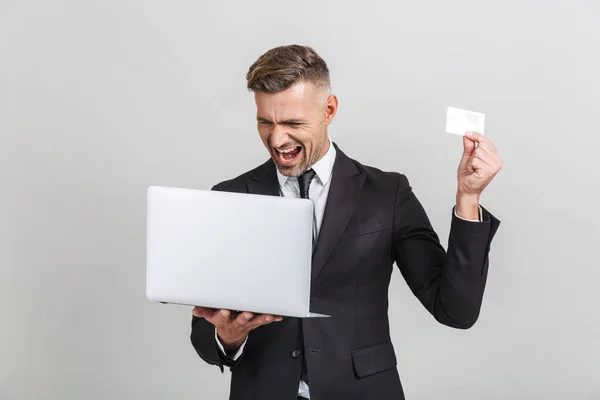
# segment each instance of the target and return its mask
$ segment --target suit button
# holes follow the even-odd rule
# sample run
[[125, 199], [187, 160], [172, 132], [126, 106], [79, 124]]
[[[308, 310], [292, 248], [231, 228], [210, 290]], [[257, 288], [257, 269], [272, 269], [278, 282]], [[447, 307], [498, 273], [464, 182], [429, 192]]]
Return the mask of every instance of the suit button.
[[294, 350], [291, 355], [293, 359], [296, 359], [301, 356], [302, 352], [303, 351], [296, 349], [298, 350]]

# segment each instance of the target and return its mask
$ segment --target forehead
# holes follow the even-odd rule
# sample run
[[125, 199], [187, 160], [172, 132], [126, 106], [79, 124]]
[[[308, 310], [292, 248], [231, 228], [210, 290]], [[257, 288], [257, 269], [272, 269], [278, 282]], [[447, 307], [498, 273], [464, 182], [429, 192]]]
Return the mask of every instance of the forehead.
[[315, 89], [313, 85], [309, 83], [300, 82], [289, 88], [281, 92], [275, 93], [265, 93], [259, 92], [255, 93], [255, 99], [257, 107], [257, 112], [259, 116], [267, 117], [273, 115], [289, 115], [296, 116], [304, 114], [310, 111], [310, 108], [315, 106], [313, 100], [315, 93]]

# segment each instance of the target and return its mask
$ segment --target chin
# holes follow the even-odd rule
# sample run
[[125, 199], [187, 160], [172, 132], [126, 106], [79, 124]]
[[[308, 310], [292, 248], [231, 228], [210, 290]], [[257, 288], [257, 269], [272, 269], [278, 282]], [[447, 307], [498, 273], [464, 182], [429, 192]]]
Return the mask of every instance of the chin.
[[297, 177], [299, 176], [304, 172], [305, 168], [303, 167], [303, 163], [298, 164], [290, 166], [283, 166], [275, 160], [274, 161], [276, 166], [278, 170], [282, 175], [290, 177]]

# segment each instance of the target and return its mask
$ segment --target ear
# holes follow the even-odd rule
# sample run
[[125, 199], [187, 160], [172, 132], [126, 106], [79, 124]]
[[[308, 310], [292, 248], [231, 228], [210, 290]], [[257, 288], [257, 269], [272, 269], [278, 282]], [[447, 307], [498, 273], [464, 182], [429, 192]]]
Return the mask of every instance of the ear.
[[336, 114], [338, 107], [338, 100], [336, 94], [330, 94], [327, 98], [324, 110], [324, 125], [326, 126], [330, 125], [334, 118]]

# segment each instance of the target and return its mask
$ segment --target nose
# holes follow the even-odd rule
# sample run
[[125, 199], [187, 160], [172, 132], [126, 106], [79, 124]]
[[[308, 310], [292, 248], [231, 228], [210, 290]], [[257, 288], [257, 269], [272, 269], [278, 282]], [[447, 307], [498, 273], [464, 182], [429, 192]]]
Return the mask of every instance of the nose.
[[279, 148], [283, 146], [290, 141], [289, 135], [285, 131], [285, 126], [280, 126], [282, 125], [275, 124], [271, 133], [270, 138], [271, 145], [275, 148]]

